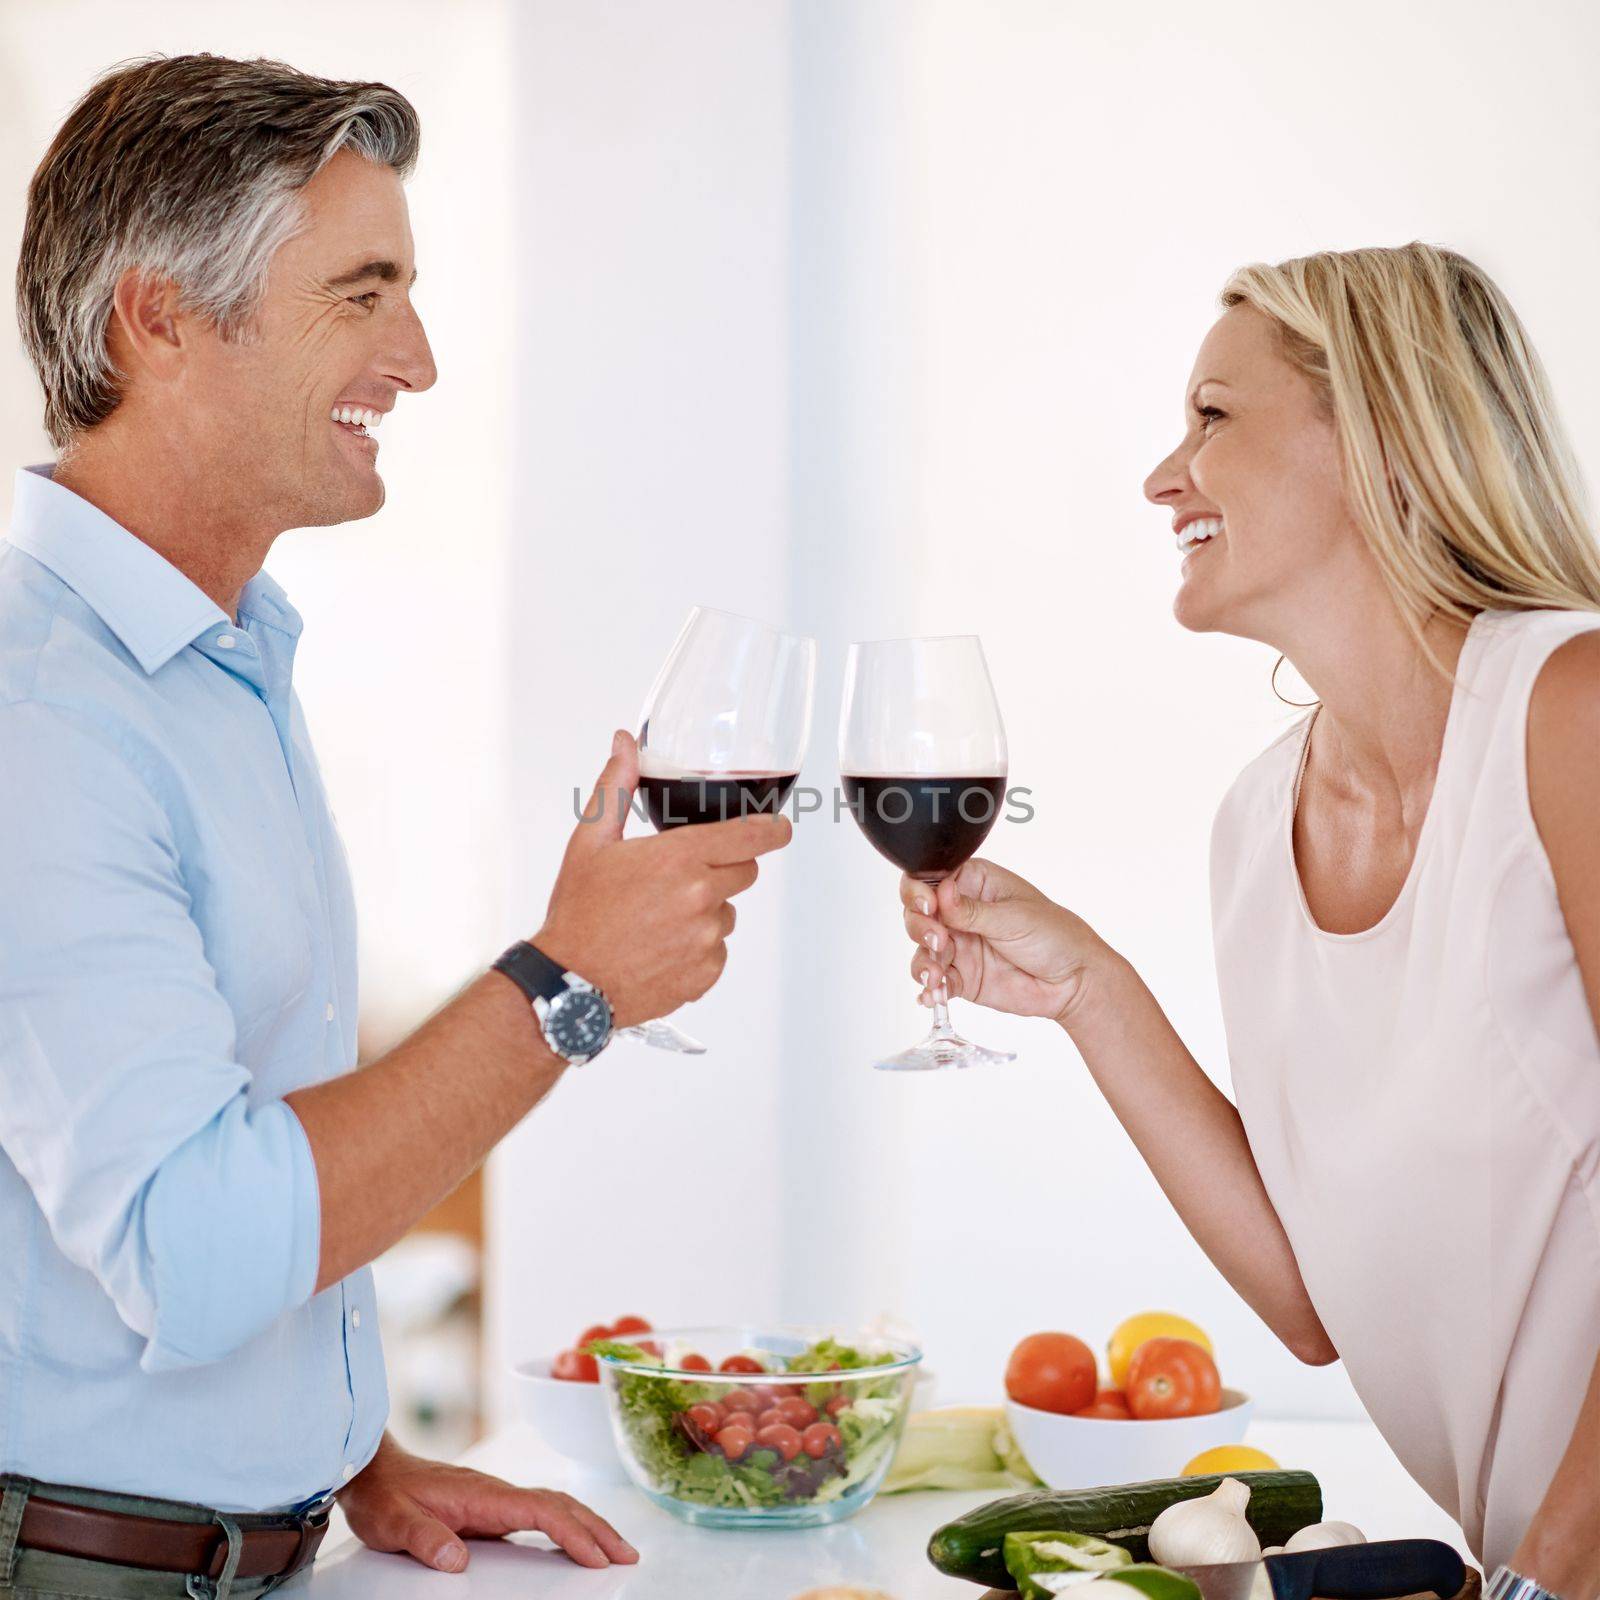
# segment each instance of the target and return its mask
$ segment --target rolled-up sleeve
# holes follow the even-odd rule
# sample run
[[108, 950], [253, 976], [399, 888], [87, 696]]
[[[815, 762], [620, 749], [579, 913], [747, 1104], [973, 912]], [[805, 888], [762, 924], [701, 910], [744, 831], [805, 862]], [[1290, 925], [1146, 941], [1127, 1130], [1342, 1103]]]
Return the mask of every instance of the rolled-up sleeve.
[[217, 986], [185, 885], [170, 819], [136, 759], [77, 711], [25, 701], [0, 706], [0, 1145], [29, 1186], [63, 1255], [95, 1275], [125, 1323], [147, 1342], [140, 1365], [160, 1372], [219, 1360], [260, 1334], [314, 1290], [320, 1244], [320, 1210], [314, 1165], [300, 1121], [281, 1100], [251, 1104], [249, 1073], [236, 1061], [234, 1016]]

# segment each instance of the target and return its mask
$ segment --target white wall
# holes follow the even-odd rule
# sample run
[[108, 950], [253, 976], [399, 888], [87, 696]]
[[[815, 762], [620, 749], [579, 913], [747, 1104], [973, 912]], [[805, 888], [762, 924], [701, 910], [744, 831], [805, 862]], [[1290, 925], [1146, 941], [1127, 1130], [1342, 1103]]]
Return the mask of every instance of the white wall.
[[[1177, 437], [1182, 385], [1228, 269], [1245, 260], [1422, 236], [1464, 248], [1501, 276], [1544, 350], [1582, 453], [1593, 463], [1600, 217], [1572, 199], [1600, 144], [1600, 111], [1584, 81], [1597, 23], [1579, 4], [1544, 6], [1509, 38], [1499, 6], [1350, 4], [1331, 14], [1246, 0], [1223, 15], [1162, 0], [1127, 9], [1019, 0], [1003, 6], [887, 0], [547, 4], [525, 11], [519, 185], [527, 222], [519, 602], [533, 615], [557, 581], [586, 576], [597, 602], [542, 611], [528, 659], [547, 673], [605, 654], [524, 727], [516, 772], [526, 898], [549, 876], [558, 785], [587, 778], [610, 720], [629, 718], [686, 605], [700, 599], [799, 623], [822, 641], [822, 689], [808, 782], [831, 782], [840, 659], [849, 638], [906, 631], [982, 633], [1007, 716], [1015, 780], [1035, 790], [1036, 822], [999, 831], [989, 850], [1088, 916], [1137, 961], [1208, 1071], [1227, 1082], [1210, 947], [1205, 866], [1210, 814], [1233, 773], [1285, 723], [1260, 648], [1183, 634], [1169, 617], [1176, 573], [1166, 518], [1141, 503], [1140, 480]], [[951, 1395], [993, 1393], [1010, 1342], [1035, 1326], [1067, 1326], [1098, 1342], [1124, 1311], [1169, 1304], [1212, 1327], [1228, 1374], [1277, 1412], [1353, 1412], [1342, 1372], [1299, 1368], [1192, 1247], [1061, 1037], [1044, 1026], [957, 1010], [971, 1032], [1022, 1052], [1016, 1067], [931, 1079], [873, 1075], [868, 1060], [918, 1030], [890, 872], [845, 825], [809, 821], [783, 865], [747, 899], [726, 984], [692, 1019], [716, 1050], [702, 1064], [618, 1054], [568, 1090], [497, 1158], [501, 1345], [546, 1348], [586, 1317], [637, 1308], [661, 1318], [785, 1315], [850, 1320], [887, 1312], [920, 1328]]]
[[[1151, 0], [1124, 15], [1063, 0], [673, 0], [394, 1], [374, 19], [291, 0], [267, 7], [17, 0], [0, 8], [0, 251], [13, 260], [26, 178], [66, 109], [101, 67], [151, 49], [273, 53], [320, 72], [387, 79], [415, 97], [426, 133], [411, 201], [439, 387], [402, 405], [383, 432], [389, 506], [367, 524], [288, 537], [272, 562], [307, 615], [301, 685], [358, 878], [369, 1038], [392, 1037], [539, 914], [570, 823], [570, 789], [591, 782], [614, 725], [629, 724], [686, 608], [702, 600], [815, 632], [824, 654], [808, 783], [831, 784], [840, 663], [852, 637], [971, 629], [983, 634], [1009, 724], [1014, 780], [1034, 790], [1037, 821], [1000, 831], [989, 850], [1083, 912], [1137, 960], [1208, 1070], [1227, 1079], [1206, 919], [1205, 844], [1211, 810], [1235, 769], [1283, 723], [1259, 649], [1181, 633], [1168, 615], [1176, 575], [1164, 518], [1139, 502], [1138, 482], [1178, 429], [1181, 385], [1227, 269], [1245, 259], [1420, 236], [1463, 247], [1501, 276], [1542, 347], [1583, 457], [1595, 467], [1599, 216], [1579, 198], [1600, 154], [1600, 110], [1586, 82], [1600, 21], [1573, 0], [1506, 21], [1485, 0], [1398, 8], [1357, 0], [1332, 14], [1244, 0], [1224, 13]], [[726, 982], [684, 1020], [714, 1047], [697, 1062], [619, 1046], [513, 1135], [493, 1164], [491, 1363], [560, 1344], [595, 1316], [901, 1318], [920, 1328], [951, 1395], [991, 1393], [1015, 1336], [1059, 1325], [1098, 1341], [1124, 1310], [1168, 1303], [1214, 1329], [1228, 1373], [1280, 1412], [1350, 1410], [1342, 1375], [1296, 1368], [1197, 1255], [1061, 1039], [1042, 1026], [958, 1010], [960, 1024], [1023, 1053], [1015, 1068], [909, 1080], [870, 1072], [871, 1055], [919, 1031], [889, 870], [851, 829], [814, 818], [744, 902]], [[38, 458], [37, 400], [9, 329], [0, 340], [0, 434], [12, 459]]]
[[[781, 8], [693, 3], [681, 6], [528, 4], [519, 34], [518, 292], [522, 315], [513, 583], [506, 597], [514, 643], [509, 732], [514, 798], [514, 903], [528, 915], [505, 933], [533, 932], [571, 827], [573, 787], [587, 795], [617, 726], [633, 727], [654, 674], [692, 603], [791, 621], [787, 592], [787, 24]], [[726, 981], [682, 1019], [713, 1051], [692, 1059], [625, 1044], [570, 1080], [502, 1146], [491, 1165], [491, 1362], [555, 1349], [590, 1322], [637, 1310], [661, 1323], [772, 1315], [778, 1303], [784, 1206], [778, 1063], [787, 881], [803, 863], [779, 861], [743, 901]]]

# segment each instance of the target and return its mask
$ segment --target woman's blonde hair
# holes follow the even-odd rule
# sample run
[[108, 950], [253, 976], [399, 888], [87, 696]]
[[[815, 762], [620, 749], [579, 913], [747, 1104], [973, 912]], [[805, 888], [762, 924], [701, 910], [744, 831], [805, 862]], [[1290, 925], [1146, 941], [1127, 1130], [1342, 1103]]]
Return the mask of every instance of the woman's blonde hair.
[[1417, 242], [1400, 247], [1324, 252], [1274, 265], [1250, 265], [1233, 274], [1222, 293], [1223, 306], [1250, 305], [1278, 324], [1287, 356], [1314, 383], [1336, 424], [1351, 507], [1405, 614], [1417, 630], [1437, 610], [1465, 621], [1482, 609], [1600, 609], [1600, 549], [1593, 536], [1575, 463], [1554, 410], [1543, 368], [1512, 306], [1484, 271], [1457, 253]]

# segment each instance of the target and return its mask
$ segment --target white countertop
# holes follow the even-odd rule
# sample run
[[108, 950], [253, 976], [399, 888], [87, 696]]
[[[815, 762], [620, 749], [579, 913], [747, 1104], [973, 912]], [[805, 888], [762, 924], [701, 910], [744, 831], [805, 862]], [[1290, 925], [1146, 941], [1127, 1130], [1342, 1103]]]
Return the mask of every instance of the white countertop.
[[[996, 1496], [992, 1493], [918, 1492], [878, 1498], [857, 1516], [828, 1528], [769, 1532], [702, 1529], [679, 1521], [630, 1488], [577, 1475], [523, 1427], [492, 1436], [463, 1457], [465, 1463], [527, 1485], [559, 1487], [583, 1500], [613, 1523], [642, 1553], [639, 1564], [596, 1571], [577, 1567], [537, 1535], [511, 1542], [473, 1542], [466, 1574], [440, 1575], [406, 1558], [369, 1552], [345, 1535], [337, 1545], [331, 1535], [313, 1570], [283, 1592], [320, 1600], [370, 1600], [373, 1596], [434, 1600], [579, 1600], [786, 1600], [829, 1582], [881, 1589], [898, 1600], [977, 1600], [979, 1589], [940, 1574], [926, 1561], [925, 1546], [936, 1526]], [[1458, 1528], [1411, 1481], [1370, 1423], [1266, 1421], [1255, 1422], [1247, 1439], [1285, 1464], [1312, 1470], [1322, 1483], [1327, 1516], [1353, 1522], [1371, 1538], [1440, 1537], [1467, 1554]]]

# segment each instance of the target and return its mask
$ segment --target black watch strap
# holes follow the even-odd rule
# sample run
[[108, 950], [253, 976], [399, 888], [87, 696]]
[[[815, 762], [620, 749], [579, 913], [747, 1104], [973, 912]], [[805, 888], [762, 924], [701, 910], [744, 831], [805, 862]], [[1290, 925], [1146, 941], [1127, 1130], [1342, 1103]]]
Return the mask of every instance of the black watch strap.
[[567, 990], [566, 970], [526, 940], [511, 946], [493, 965], [493, 969], [507, 976], [521, 988], [530, 1001], [537, 999], [552, 1000]]

